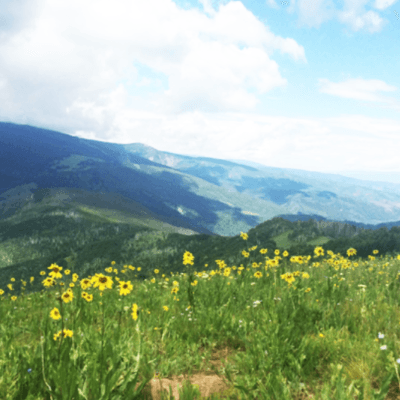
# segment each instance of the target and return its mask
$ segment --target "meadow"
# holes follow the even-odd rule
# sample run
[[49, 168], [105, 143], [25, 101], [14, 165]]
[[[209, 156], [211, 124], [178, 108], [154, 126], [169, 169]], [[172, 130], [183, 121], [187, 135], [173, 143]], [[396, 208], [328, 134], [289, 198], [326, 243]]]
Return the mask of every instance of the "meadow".
[[[92, 276], [83, 277], [54, 263], [41, 271], [43, 291], [24, 293], [34, 279], [21, 280], [21, 295], [17, 296], [12, 293], [18, 281], [3, 282], [9, 293], [0, 289], [0, 397], [6, 399], [121, 400], [155, 398], [151, 383], [168, 379], [176, 386], [178, 376], [184, 376], [186, 382], [179, 390], [179, 400], [200, 399], [203, 394], [199, 386], [188, 384], [189, 377], [196, 375], [205, 378], [223, 378], [227, 388], [217, 390], [206, 398], [283, 400], [318, 399], [400, 399], [400, 379], [398, 370], [400, 362], [400, 318], [399, 295], [400, 256], [377, 258], [378, 250], [374, 250], [368, 261], [352, 259], [356, 254], [355, 248], [348, 249], [347, 258], [329, 251], [326, 256], [321, 246], [315, 248], [313, 257], [295, 256], [253, 246], [243, 250], [230, 267], [222, 260], [215, 260], [218, 268], [196, 265], [195, 255], [187, 251], [182, 255], [185, 273], [168, 276], [155, 268], [153, 278], [140, 281], [135, 278], [140, 269], [130, 265], [118, 265], [114, 262], [108, 267]], [[257, 250], [266, 257], [264, 263], [251, 262]], [[172, 386], [169, 392], [157, 393], [160, 399], [172, 398]], [[247, 233], [240, 233], [246, 248]]]

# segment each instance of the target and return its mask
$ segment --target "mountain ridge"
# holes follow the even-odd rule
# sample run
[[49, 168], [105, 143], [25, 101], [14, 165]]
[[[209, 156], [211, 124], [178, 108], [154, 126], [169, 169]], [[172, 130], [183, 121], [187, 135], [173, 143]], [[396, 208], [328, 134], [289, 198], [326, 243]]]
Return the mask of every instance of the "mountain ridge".
[[[103, 193], [116, 193], [144, 206], [161, 218], [173, 218], [198, 232], [211, 233], [223, 236], [231, 236], [247, 230], [264, 221], [279, 215], [294, 215], [298, 212], [305, 214], [316, 214], [328, 219], [364, 223], [369, 215], [368, 226], [388, 223], [396, 225], [400, 218], [400, 185], [389, 185], [393, 192], [388, 191], [388, 186], [381, 182], [377, 184], [344, 177], [315, 172], [267, 167], [263, 170], [229, 161], [203, 157], [194, 157], [159, 151], [145, 144], [135, 143], [124, 145], [78, 138], [69, 135], [24, 125], [0, 123], [0, 139], [3, 162], [1, 166], [3, 177], [0, 187], [0, 218], [4, 218], [6, 209], [11, 216], [10, 195], [17, 186], [14, 182], [38, 186], [33, 191], [45, 187], [76, 188]], [[11, 154], [19, 151], [25, 154], [26, 165], [19, 159], [13, 163]], [[139, 195], [135, 195], [134, 186], [138, 186]], [[360, 202], [356, 197], [364, 197]]]

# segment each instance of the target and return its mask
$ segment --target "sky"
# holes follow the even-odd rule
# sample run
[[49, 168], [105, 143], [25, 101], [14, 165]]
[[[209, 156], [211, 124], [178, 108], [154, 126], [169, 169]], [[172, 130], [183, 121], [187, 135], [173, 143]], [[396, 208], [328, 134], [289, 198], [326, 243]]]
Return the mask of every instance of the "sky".
[[[246, 160], [273, 167], [342, 174], [364, 179], [379, 178], [400, 183], [400, 0], [291, 0], [287, 1], [259, 0], [1, 0], [0, 17], [0, 121], [31, 125], [54, 130], [82, 138], [122, 144], [142, 143], [162, 151], [229, 160]], [[358, 176], [348, 175], [348, 171], [359, 171]]]

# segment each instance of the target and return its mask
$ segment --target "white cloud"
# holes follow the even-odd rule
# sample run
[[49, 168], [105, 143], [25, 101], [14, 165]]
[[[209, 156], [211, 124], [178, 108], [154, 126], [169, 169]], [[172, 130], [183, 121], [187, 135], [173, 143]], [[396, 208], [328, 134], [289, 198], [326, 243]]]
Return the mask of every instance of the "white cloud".
[[[274, 87], [286, 84], [286, 80], [280, 76], [278, 65], [269, 56], [275, 50], [279, 50], [297, 60], [305, 61], [304, 49], [292, 39], [284, 39], [274, 35], [250, 12], [239, 1], [220, 6], [219, 11], [209, 18], [195, 9], [187, 10], [179, 9], [173, 1], [165, 0], [127, 1], [115, 0], [112, 8], [107, 0], [88, 0], [83, 3], [79, 0], [72, 0], [67, 2], [40, 2], [41, 7], [26, 24], [26, 30], [19, 23], [20, 31], [4, 39], [0, 45], [0, 78], [3, 83], [2, 99], [8, 106], [8, 115], [17, 120], [23, 114], [26, 119], [43, 117], [43, 122], [50, 124], [63, 118], [67, 110], [75, 110], [74, 117], [78, 124], [103, 123], [110, 127], [117, 111], [111, 100], [118, 80], [126, 78], [135, 83], [139, 78], [135, 63], [141, 63], [168, 78], [168, 91], [150, 96], [158, 111], [174, 113], [194, 109], [206, 111], [249, 109], [257, 104], [256, 96], [247, 91], [251, 86], [262, 93]], [[89, 113], [86, 103], [99, 110]], [[124, 107], [124, 103], [118, 103], [119, 110]], [[205, 1], [206, 8], [211, 7], [209, 2]], [[78, 111], [82, 107], [80, 117]], [[128, 97], [127, 91], [123, 96]]]
[[[299, 13], [299, 19], [302, 24], [311, 27], [319, 27], [322, 23], [327, 21], [331, 19], [335, 16], [336, 12], [333, 1], [331, 0], [312, 0], [314, 1], [306, 0], [300, 0], [297, 2]], [[294, 10], [294, 1], [291, 5], [291, 9]]]
[[398, 1], [396, 0], [375, 0], [374, 5], [374, 7], [380, 10], [384, 10], [392, 5]]
[[24, 29], [27, 29], [33, 26], [35, 22], [35, 18], [40, 14], [44, 6], [46, 0], [17, 0], [19, 1], [11, 0], [2, 0], [0, 11], [0, 42], [8, 38], [18, 32]]
[[[274, 0], [267, 0], [266, 3], [269, 7], [276, 9], [279, 9], [279, 7], [276, 1]], [[287, 2], [288, 4], [288, 1]]]
[[[333, 19], [343, 24], [354, 32], [367, 30], [371, 33], [380, 32], [389, 22], [381, 18], [377, 12], [370, 10], [366, 12], [365, 8], [371, 0], [344, 0], [343, 10], [336, 8], [334, 0], [290, 0], [290, 7], [282, 7], [282, 9], [286, 9], [288, 13], [292, 14], [297, 11], [298, 13], [300, 26], [314, 27], [318, 28], [321, 24]], [[381, 11], [384, 10], [398, 0], [375, 0], [373, 7]], [[272, 8], [276, 8], [276, 3], [272, 0], [267, 2]]]
[[343, 10], [338, 13], [338, 20], [343, 23], [350, 26], [353, 31], [358, 31], [366, 29], [371, 33], [380, 32], [384, 26], [389, 22], [382, 19], [377, 12], [373, 11], [365, 11], [365, 7], [369, 2], [369, 0], [345, 0]]
[[210, 15], [215, 15], [216, 12], [212, 6], [212, 4], [211, 0], [199, 0], [199, 1], [202, 5], [205, 12]]
[[381, 31], [383, 27], [386, 23], [376, 12], [370, 11], [366, 12], [361, 15], [356, 15], [355, 10], [348, 10], [339, 13], [339, 17], [340, 21], [346, 23], [350, 25], [354, 31], [358, 31], [364, 28], [366, 28], [372, 33]]
[[391, 86], [380, 80], [372, 79], [368, 80], [364, 79], [349, 79], [343, 82], [337, 83], [330, 82], [326, 79], [320, 78], [318, 81], [320, 85], [320, 92], [345, 98], [349, 98], [366, 101], [389, 101], [391, 100], [384, 97], [376, 95], [374, 92], [385, 91], [396, 91], [397, 87]]

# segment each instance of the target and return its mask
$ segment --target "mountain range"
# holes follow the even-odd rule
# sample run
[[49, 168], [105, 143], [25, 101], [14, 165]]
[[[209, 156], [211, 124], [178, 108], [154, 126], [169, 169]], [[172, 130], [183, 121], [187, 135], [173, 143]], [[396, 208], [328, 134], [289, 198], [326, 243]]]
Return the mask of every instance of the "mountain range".
[[0, 123], [0, 220], [27, 214], [34, 204], [45, 203], [47, 198], [52, 198], [52, 206], [70, 203], [110, 211], [110, 220], [122, 221], [139, 215], [147, 221], [160, 221], [161, 225], [182, 233], [192, 234], [199, 233], [224, 236], [235, 236], [279, 215], [314, 215], [323, 220], [344, 222], [368, 229], [375, 229], [400, 225], [400, 184], [361, 180], [333, 174], [260, 166], [256, 167], [229, 161], [203, 157], [193, 157], [160, 151], [140, 143], [124, 145], [85, 139], [27, 125]]
[[[255, 245], [272, 249], [287, 249], [290, 254], [312, 254], [316, 245], [344, 254], [351, 245], [365, 258], [377, 247], [382, 255], [400, 252], [400, 184], [361, 180], [332, 174], [268, 167], [249, 161], [237, 161], [182, 155], [161, 151], [140, 143], [118, 144], [85, 139], [37, 127], [1, 122], [0, 127], [0, 282], [9, 282], [11, 278], [33, 276], [37, 282], [35, 290], [40, 290], [41, 272], [52, 263], [73, 266], [80, 276], [96, 273], [114, 260], [121, 264], [130, 263], [142, 267], [141, 279], [152, 276], [154, 267], [158, 263], [167, 271], [182, 271], [182, 253], [189, 251], [195, 253], [197, 266], [213, 263], [218, 258], [233, 263], [242, 258], [243, 247]], [[244, 245], [240, 232], [248, 233], [248, 242]], [[264, 256], [257, 254], [252, 259], [262, 262]]]

